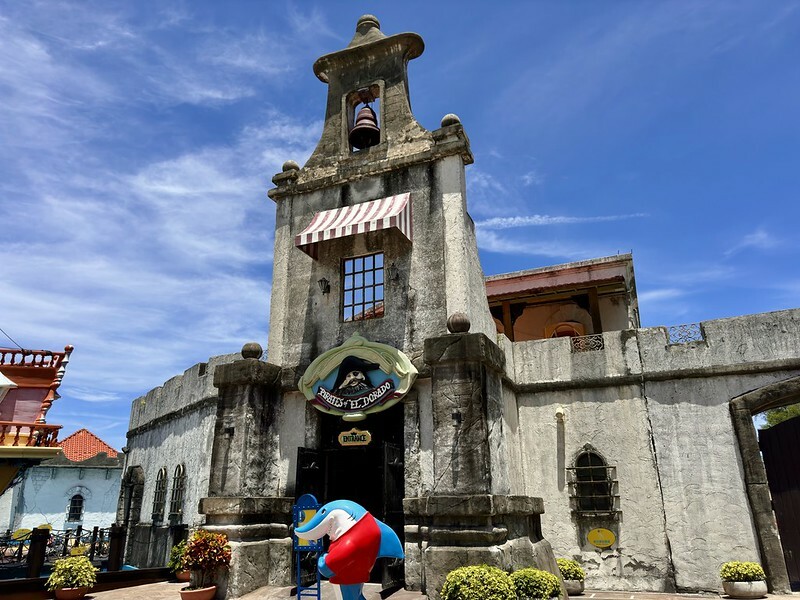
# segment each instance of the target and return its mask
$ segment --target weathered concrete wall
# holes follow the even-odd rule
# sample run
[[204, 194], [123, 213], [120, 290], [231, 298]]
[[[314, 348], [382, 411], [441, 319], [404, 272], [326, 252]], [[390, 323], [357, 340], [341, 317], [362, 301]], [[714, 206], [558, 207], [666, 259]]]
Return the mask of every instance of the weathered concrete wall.
[[[671, 583], [684, 590], [715, 590], [719, 587], [718, 568], [726, 560], [760, 560], [758, 545], [745, 491], [740, 456], [729, 412], [729, 401], [744, 392], [800, 374], [800, 310], [791, 310], [702, 323], [705, 340], [680, 344], [668, 344], [666, 328], [654, 328], [605, 333], [603, 350], [572, 353], [567, 339], [511, 343], [500, 337], [517, 385], [525, 493], [545, 498], [544, 533], [558, 554], [578, 557], [587, 569], [587, 586], [628, 589], [669, 589]], [[620, 498], [619, 547], [601, 552], [585, 544], [585, 528], [569, 509], [569, 491], [565, 472], [582, 446], [589, 443], [616, 467]], [[555, 418], [557, 408], [564, 407], [565, 420], [562, 424]]]
[[[19, 498], [13, 512], [11, 529], [25, 528], [32, 529], [48, 522], [55, 529], [71, 529], [80, 525], [84, 529], [90, 529], [94, 527], [108, 528], [114, 522], [120, 488], [121, 466], [113, 467], [63, 466], [36, 466], [27, 470], [23, 480], [19, 485]], [[82, 520], [74, 522], [67, 522], [67, 514], [71, 498], [78, 493], [84, 498], [84, 508]]]
[[[417, 364], [425, 338], [446, 334], [446, 319], [453, 312], [467, 312], [472, 320], [472, 332], [484, 332], [494, 338], [495, 328], [489, 313], [474, 235], [465, 207], [463, 163], [458, 155], [429, 163], [419, 164], [393, 172], [280, 200], [277, 205], [275, 254], [268, 360], [274, 364], [302, 371], [319, 354], [343, 342], [356, 332], [370, 339], [390, 344], [402, 350]], [[396, 230], [377, 231], [324, 242], [316, 261], [294, 246], [294, 236], [309, 224], [315, 213], [407, 192], [411, 193], [414, 240], [411, 244]], [[342, 258], [384, 252], [385, 276], [385, 317], [355, 322], [341, 322]], [[324, 276], [331, 284], [331, 294], [322, 294], [316, 282]], [[397, 277], [389, 277], [389, 266]]]
[[[662, 506], [645, 405], [638, 385], [592, 389], [565, 390], [524, 394], [519, 397], [519, 414], [526, 477], [526, 494], [543, 497], [546, 506], [542, 521], [544, 537], [553, 545], [557, 556], [576, 557], [587, 571], [587, 587], [597, 589], [620, 589], [662, 591], [668, 588], [670, 566]], [[606, 459], [609, 466], [613, 466], [618, 480], [620, 519], [610, 523], [607, 518], [577, 516], [571, 511], [569, 478], [566, 469], [574, 465], [574, 459], [587, 443]], [[617, 545], [601, 552], [586, 541], [586, 532], [596, 527], [609, 528], [617, 534]], [[557, 420], [556, 410], [563, 406], [564, 421]]]
[[[132, 467], [141, 466], [144, 471], [144, 486], [140, 525], [131, 532], [132, 541], [129, 545], [129, 560], [133, 565], [137, 559], [149, 566], [166, 564], [170, 544], [167, 523], [151, 526], [155, 485], [159, 469], [166, 467], [168, 476], [165, 521], [168, 513], [175, 466], [185, 464], [186, 482], [181, 523], [193, 528], [203, 524], [204, 519], [197, 509], [201, 498], [207, 495], [209, 480], [212, 437], [216, 416], [217, 391], [213, 385], [213, 373], [216, 366], [234, 361], [239, 355], [224, 355], [210, 358], [208, 362], [196, 365], [132, 402], [124, 474]], [[159, 542], [150, 544], [151, 539]]]

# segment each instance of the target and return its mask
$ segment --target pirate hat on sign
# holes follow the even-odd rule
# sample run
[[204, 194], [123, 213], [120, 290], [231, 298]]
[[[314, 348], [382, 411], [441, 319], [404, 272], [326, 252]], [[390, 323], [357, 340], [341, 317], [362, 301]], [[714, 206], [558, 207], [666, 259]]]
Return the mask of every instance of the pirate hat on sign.
[[357, 371], [362, 372], [365, 376], [367, 383], [372, 384], [366, 376], [367, 372], [380, 368], [377, 363], [370, 362], [355, 356], [347, 356], [340, 364], [335, 382], [334, 381], [333, 390], [338, 390], [345, 378], [350, 372]]

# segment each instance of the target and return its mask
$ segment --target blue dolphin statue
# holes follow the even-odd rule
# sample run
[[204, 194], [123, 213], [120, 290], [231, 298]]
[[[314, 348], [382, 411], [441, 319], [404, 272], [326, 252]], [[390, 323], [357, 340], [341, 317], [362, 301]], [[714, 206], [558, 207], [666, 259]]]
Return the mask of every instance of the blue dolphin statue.
[[404, 553], [399, 539], [395, 532], [384, 523], [376, 519], [359, 504], [346, 500], [339, 500], [326, 503], [308, 522], [295, 529], [296, 535], [305, 539], [319, 539], [328, 534], [331, 541], [329, 551], [318, 559], [318, 568], [321, 574], [339, 587], [341, 600], [365, 600], [362, 592], [363, 586], [369, 579], [370, 572], [378, 558], [391, 558], [404, 559]]

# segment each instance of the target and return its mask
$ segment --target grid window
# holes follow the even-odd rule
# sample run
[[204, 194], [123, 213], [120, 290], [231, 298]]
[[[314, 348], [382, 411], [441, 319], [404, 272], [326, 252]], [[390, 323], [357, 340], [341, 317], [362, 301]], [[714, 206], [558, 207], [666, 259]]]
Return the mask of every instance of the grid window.
[[84, 500], [83, 495], [77, 494], [71, 497], [68, 511], [67, 520], [70, 522], [80, 522], [82, 519], [84, 504]]
[[343, 320], [347, 322], [380, 317], [384, 316], [384, 257], [383, 252], [366, 256], [345, 259], [343, 265]]
[[176, 466], [174, 473], [172, 493], [171, 495], [169, 512], [171, 517], [176, 517], [182, 514], [183, 503], [186, 485], [186, 481], [185, 466], [183, 464]]
[[165, 507], [167, 486], [167, 471], [166, 467], [162, 467], [159, 471], [157, 477], [154, 496], [152, 515], [152, 520], [154, 523], [163, 521]]
[[578, 513], [592, 514], [597, 513], [615, 513], [615, 500], [614, 487], [616, 483], [611, 476], [613, 467], [609, 467], [604, 459], [596, 452], [584, 451], [575, 459], [575, 466], [571, 469], [573, 473], [572, 490], [573, 509]]

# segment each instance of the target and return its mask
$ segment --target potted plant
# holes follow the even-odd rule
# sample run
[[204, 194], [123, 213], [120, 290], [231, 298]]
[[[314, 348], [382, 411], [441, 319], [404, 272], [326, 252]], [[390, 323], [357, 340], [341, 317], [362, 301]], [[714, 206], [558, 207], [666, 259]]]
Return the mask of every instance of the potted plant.
[[585, 573], [577, 561], [570, 559], [562, 558], [558, 558], [557, 562], [568, 596], [574, 596], [581, 595], [584, 590], [584, 585]]
[[723, 564], [720, 571], [720, 575], [725, 593], [732, 598], [763, 598], [768, 593], [765, 574], [760, 564], [752, 562], [729, 561]]
[[561, 585], [558, 577], [548, 572], [533, 568], [524, 568], [511, 573], [511, 577], [516, 589], [518, 600], [546, 600], [560, 595], [561, 591]]
[[73, 600], [84, 597], [88, 591], [95, 584], [97, 570], [86, 556], [72, 556], [56, 561], [52, 571], [46, 582], [46, 588], [50, 591], [54, 591], [57, 600]]
[[472, 600], [476, 599], [487, 600], [517, 600], [517, 595], [512, 581], [509, 575], [501, 569], [485, 565], [461, 567], [449, 572], [446, 577], [441, 593], [441, 600]]
[[185, 563], [185, 556], [187, 544], [185, 540], [183, 540], [171, 548], [170, 557], [167, 565], [169, 569], [175, 576], [178, 581], [186, 582], [190, 581], [190, 572]]
[[231, 559], [231, 552], [227, 536], [221, 533], [214, 533], [200, 529], [193, 534], [187, 543], [184, 555], [184, 566], [192, 572], [192, 585], [182, 589], [181, 594], [183, 600], [211, 600], [215, 595], [217, 586], [212, 583], [218, 569], [229, 566]]

